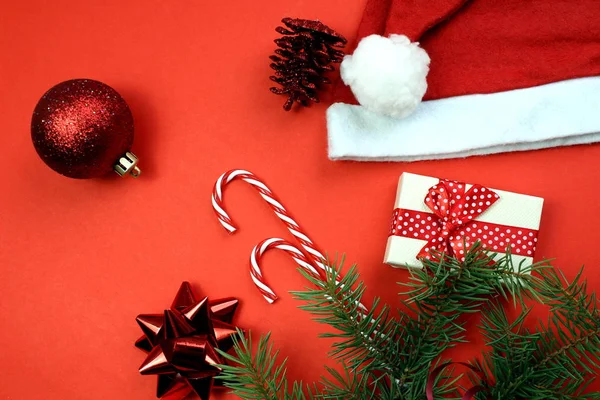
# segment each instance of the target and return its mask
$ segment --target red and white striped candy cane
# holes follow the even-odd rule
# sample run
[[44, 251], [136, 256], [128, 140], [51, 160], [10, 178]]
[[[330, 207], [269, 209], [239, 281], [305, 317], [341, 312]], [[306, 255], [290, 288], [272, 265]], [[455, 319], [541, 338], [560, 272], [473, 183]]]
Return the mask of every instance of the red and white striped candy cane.
[[253, 248], [250, 259], [250, 275], [255, 284], [263, 296], [269, 303], [273, 303], [278, 297], [270, 287], [265, 282], [260, 266], [260, 259], [266, 251], [273, 249], [278, 249], [284, 251], [291, 256], [296, 263], [302, 268], [315, 277], [320, 278], [318, 271], [313, 266], [301, 251], [289, 242], [279, 238], [271, 238], [262, 241]]
[[[300, 250], [289, 242], [283, 239], [277, 238], [271, 238], [262, 241], [253, 248], [250, 259], [250, 275], [255, 284], [267, 302], [272, 303], [277, 300], [278, 296], [274, 292], [265, 282], [260, 266], [261, 257], [269, 250], [274, 249], [279, 249], [284, 251], [292, 257], [297, 264], [315, 278], [322, 279], [322, 277]], [[367, 308], [361, 303], [357, 304], [362, 310], [367, 311]], [[330, 296], [325, 297], [331, 300]], [[340, 278], [338, 275], [338, 282]]]
[[239, 169], [235, 169], [227, 172], [220, 176], [215, 184], [212, 195], [212, 202], [213, 208], [221, 225], [230, 233], [234, 233], [237, 229], [228, 213], [224, 210], [223, 199], [223, 190], [225, 186], [234, 180], [239, 179], [249, 184], [257, 190], [262, 198], [268, 203], [275, 213], [305, 250], [314, 264], [319, 268], [325, 271], [327, 267], [324, 262], [325, 258], [322, 253], [302, 230], [298, 223], [294, 220], [268, 187], [258, 178], [251, 172]]
[[[306, 269], [314, 275], [323, 278], [323, 274], [319, 274], [308, 262], [325, 272], [329, 271], [330, 267], [326, 265], [325, 258], [306, 234], [302, 230], [299, 225], [290, 215], [268, 187], [251, 172], [245, 170], [235, 169], [227, 172], [220, 176], [216, 182], [213, 190], [212, 199], [213, 208], [220, 223], [228, 232], [233, 233], [237, 230], [231, 218], [224, 209], [223, 202], [223, 188], [235, 179], [240, 179], [249, 184], [257, 190], [262, 198], [267, 202], [276, 214], [309, 255], [308, 260], [302, 252], [288, 242], [284, 244], [275, 242], [265, 246], [261, 252], [260, 248], [264, 245], [265, 241], [256, 246], [251, 257], [252, 279], [265, 298], [271, 303], [278, 297], [265, 283], [258, 262], [258, 257], [271, 248], [279, 248], [288, 252], [301, 267]], [[363, 304], [358, 304], [362, 309], [366, 309]], [[338, 274], [337, 281], [342, 278]], [[280, 244], [284, 247], [276, 247]]]

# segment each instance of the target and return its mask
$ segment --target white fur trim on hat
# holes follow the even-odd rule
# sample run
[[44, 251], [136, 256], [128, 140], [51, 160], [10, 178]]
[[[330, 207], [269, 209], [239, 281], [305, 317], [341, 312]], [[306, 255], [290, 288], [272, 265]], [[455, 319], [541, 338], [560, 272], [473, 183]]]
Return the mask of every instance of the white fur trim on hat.
[[341, 65], [340, 69], [341, 77], [345, 84], [349, 86], [360, 104], [370, 111], [395, 118], [403, 118], [413, 113], [420, 103], [427, 89], [426, 77], [429, 70], [430, 59], [426, 51], [403, 35], [392, 35], [388, 38], [377, 35], [370, 35], [361, 40], [353, 55], [347, 55]]
[[423, 102], [416, 112], [409, 117], [401, 120], [373, 113], [360, 106], [338, 103], [334, 104], [328, 109], [327, 116], [329, 143], [329, 157], [334, 160], [385, 161], [411, 161], [459, 157], [588, 143], [600, 141], [600, 76], [567, 80], [540, 86], [503, 92], [460, 96]]

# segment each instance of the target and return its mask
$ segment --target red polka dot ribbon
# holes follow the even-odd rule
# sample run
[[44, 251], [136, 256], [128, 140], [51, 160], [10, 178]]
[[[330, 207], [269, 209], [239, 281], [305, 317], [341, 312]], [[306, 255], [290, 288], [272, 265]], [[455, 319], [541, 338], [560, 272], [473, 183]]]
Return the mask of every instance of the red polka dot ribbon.
[[537, 240], [537, 230], [478, 221], [474, 220], [500, 199], [498, 194], [491, 190], [480, 185], [474, 185], [466, 192], [466, 183], [441, 179], [439, 183], [430, 188], [424, 201], [431, 213], [399, 208], [394, 210], [390, 235], [417, 239], [428, 241], [418, 253], [417, 258], [430, 258], [430, 250], [436, 250], [457, 258], [463, 262], [466, 250], [478, 240], [488, 250], [500, 252], [506, 252], [509, 245], [513, 254], [533, 257]]

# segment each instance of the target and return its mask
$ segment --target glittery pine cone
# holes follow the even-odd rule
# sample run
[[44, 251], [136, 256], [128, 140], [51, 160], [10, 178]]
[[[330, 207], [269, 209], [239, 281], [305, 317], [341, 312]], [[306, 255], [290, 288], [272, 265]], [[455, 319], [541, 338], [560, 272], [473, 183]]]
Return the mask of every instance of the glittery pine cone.
[[341, 49], [346, 45], [347, 41], [345, 37], [318, 21], [299, 19], [285, 18], [281, 21], [287, 27], [277, 27], [276, 31], [284, 36], [275, 40], [278, 47], [270, 58], [273, 62], [270, 66], [276, 72], [270, 79], [282, 86], [270, 88], [271, 92], [289, 96], [283, 107], [288, 112], [295, 102], [307, 107], [312, 102], [319, 103], [318, 92], [323, 86], [332, 82], [324, 75], [335, 69], [332, 64], [343, 61], [344, 53]]

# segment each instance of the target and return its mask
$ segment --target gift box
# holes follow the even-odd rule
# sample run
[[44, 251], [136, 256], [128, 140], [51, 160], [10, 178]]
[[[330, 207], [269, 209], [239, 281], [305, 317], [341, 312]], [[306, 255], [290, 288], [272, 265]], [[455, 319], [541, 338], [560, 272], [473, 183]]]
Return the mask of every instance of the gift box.
[[432, 250], [436, 250], [463, 260], [467, 249], [479, 240], [485, 249], [501, 254], [510, 252], [514, 265], [531, 265], [534, 257], [543, 204], [543, 198], [509, 192], [461, 182], [424, 176], [403, 172], [399, 181], [391, 228], [387, 244], [384, 262], [394, 267], [422, 267], [421, 259], [429, 258]]

